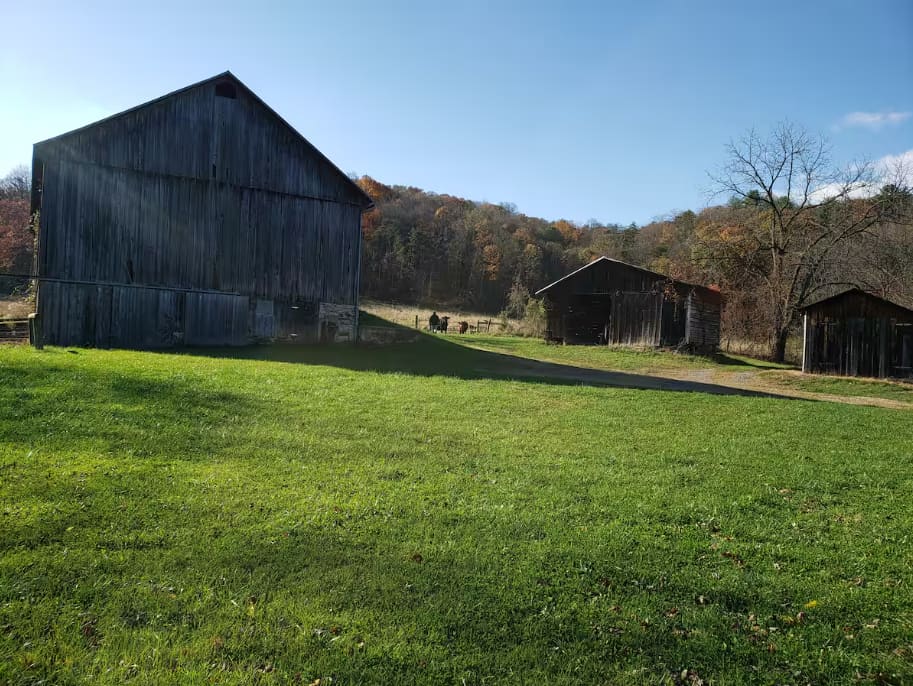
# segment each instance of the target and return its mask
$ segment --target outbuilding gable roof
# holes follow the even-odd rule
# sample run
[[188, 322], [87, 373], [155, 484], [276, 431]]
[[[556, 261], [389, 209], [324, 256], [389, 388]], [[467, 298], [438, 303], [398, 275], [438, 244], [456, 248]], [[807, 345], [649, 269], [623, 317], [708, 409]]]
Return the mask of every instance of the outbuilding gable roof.
[[852, 295], [860, 295], [871, 300], [881, 302], [909, 313], [913, 315], [913, 309], [897, 302], [878, 296], [872, 294], [858, 287], [849, 287], [836, 293], [813, 301], [799, 308], [800, 312], [826, 304], [846, 297]]
[[709, 294], [719, 295], [718, 291], [702, 286], [674, 279], [666, 275], [635, 265], [619, 260], [605, 256], [601, 256], [589, 263], [573, 271], [553, 282], [535, 292], [537, 296], [541, 295], [555, 286], [568, 280], [582, 272], [602, 263], [608, 263], [620, 265], [627, 268], [639, 271], [660, 280], [669, 281], [686, 286], [698, 289]]

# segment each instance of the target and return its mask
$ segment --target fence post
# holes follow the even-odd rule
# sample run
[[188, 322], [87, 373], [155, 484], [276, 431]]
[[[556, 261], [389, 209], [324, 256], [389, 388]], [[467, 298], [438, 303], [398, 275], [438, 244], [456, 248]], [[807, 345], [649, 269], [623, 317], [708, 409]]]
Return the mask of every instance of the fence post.
[[37, 313], [30, 313], [28, 317], [30, 342], [33, 347], [40, 350], [44, 348], [44, 345], [41, 333], [41, 323]]

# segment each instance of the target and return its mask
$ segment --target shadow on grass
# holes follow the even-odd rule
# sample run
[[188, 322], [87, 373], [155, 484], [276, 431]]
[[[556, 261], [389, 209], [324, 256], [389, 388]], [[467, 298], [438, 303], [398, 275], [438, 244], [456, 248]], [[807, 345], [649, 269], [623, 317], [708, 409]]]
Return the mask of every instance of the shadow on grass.
[[742, 366], [754, 369], [767, 369], [771, 368], [771, 364], [760, 361], [754, 361], [744, 358], [735, 357], [723, 352], [717, 352], [704, 355], [695, 354], [695, 356], [707, 359], [709, 363], [716, 365], [735, 366]]
[[[622, 569], [615, 561], [625, 552], [623, 541], [601, 558], [581, 565], [579, 556], [566, 548], [542, 558], [526, 558], [522, 549], [517, 552], [527, 564], [518, 567], [515, 555], [489, 557], [474, 550], [416, 550], [394, 543], [366, 543], [358, 532], [310, 525], [283, 536], [276, 526], [234, 528], [222, 539], [211, 540], [211, 514], [195, 511], [190, 503], [191, 516], [199, 514], [198, 532], [191, 540], [168, 538], [161, 547], [131, 547], [115, 571], [123, 587], [135, 590], [114, 595], [108, 585], [86, 583], [85, 572], [48, 555], [38, 563], [55, 574], [29, 575], [22, 584], [30, 593], [52, 593], [56, 605], [76, 604], [94, 617], [119, 644], [137, 652], [150, 645], [150, 631], [167, 660], [194, 639], [201, 650], [181, 650], [180, 669], [204, 669], [208, 663], [227, 660], [251, 674], [266, 662], [289, 678], [306, 664], [311, 676], [331, 672], [340, 683], [456, 683], [480, 674], [513, 682], [521, 672], [558, 679], [574, 673], [576, 683], [600, 683], [615, 671], [636, 669], [660, 679], [688, 664], [706, 676], [728, 671], [717, 646], [733, 639], [732, 612], [756, 611], [766, 617], [779, 609], [764, 604], [764, 594], [781, 596], [782, 588], [720, 582], [703, 609], [699, 632], [713, 640], [686, 641], [690, 619], [669, 618], [661, 609], [681, 606], [706, 588], [672, 582], [657, 589], [643, 581], [655, 579], [664, 565], [659, 550]], [[762, 643], [741, 656], [779, 676], [779, 659]], [[75, 652], [77, 664], [87, 667], [92, 661], [114, 667], [117, 653], [102, 646], [100, 656], [81, 646]], [[55, 612], [52, 619], [39, 624], [51, 635], [77, 634], [81, 627]], [[7, 630], [19, 643], [48, 641], [26, 628], [38, 619]], [[155, 574], [181, 588], [175, 593], [150, 582]], [[31, 665], [40, 676], [54, 677], [54, 664]], [[219, 592], [211, 599], [199, 588], [217, 582]], [[490, 538], [481, 545], [484, 552], [494, 554], [491, 545]], [[171, 523], [186, 527], [186, 518]]]
[[358, 371], [405, 374], [419, 376], [440, 376], [474, 380], [487, 379], [558, 385], [608, 387], [746, 396], [796, 399], [789, 396], [730, 387], [713, 383], [678, 380], [628, 372], [596, 370], [470, 348], [450, 341], [444, 337], [418, 332], [418, 339], [411, 343], [397, 343], [385, 346], [318, 345], [314, 346], [279, 344], [239, 348], [184, 349], [181, 354], [328, 366]]
[[767, 360], [759, 359], [719, 351], [714, 353], [705, 355], [694, 354], [695, 356], [707, 359], [709, 363], [728, 366], [744, 366], [752, 369], [765, 370], [788, 370], [797, 369], [796, 365], [785, 363], [778, 363]]
[[[456, 668], [503, 678], [516, 677], [516, 667], [557, 677], [572, 668], [583, 669], [582, 681], [594, 683], [605, 677], [605, 666], [619, 660], [658, 676], [679, 671], [684, 658], [704, 673], [722, 670], [717, 645], [732, 638], [730, 612], [761, 608], [769, 615], [778, 609], [764, 607], [761, 590], [747, 584], [719, 582], [701, 627], [717, 639], [686, 645], [680, 636], [689, 634], [684, 621], [675, 619], [642, 622], [639, 616], [621, 612], [615, 602], [651, 607], [658, 615], [659, 608], [676, 606], [704, 589], [673, 582], [660, 590], [639, 590], [643, 579], [651, 578], [662, 565], [659, 552], [624, 570], [612, 564], [614, 557], [580, 567], [578, 558], [563, 551], [518, 569], [509, 556], [502, 560], [436, 550], [422, 556], [394, 546], [366, 546], [334, 532], [304, 529], [280, 545], [261, 536], [238, 537], [232, 547], [218, 549], [208, 561], [230, 579], [244, 580], [233, 584], [234, 594], [281, 607], [291, 597], [316, 594], [330, 610], [323, 615], [325, 629], [317, 629], [305, 650], [307, 658], [325, 669], [333, 669], [344, 683], [373, 682], [382, 674], [412, 675], [433, 684], [457, 679]], [[289, 661], [284, 633], [252, 632], [255, 620], [243, 619], [224, 638], [236, 661], [254, 663], [270, 652], [284, 668]], [[402, 634], [412, 648], [391, 653], [372, 651], [371, 660], [334, 658], [323, 651], [334, 641], [357, 646], [366, 625], [373, 636]], [[751, 652], [768, 673], [777, 673], [777, 663], [762, 644]], [[579, 608], [580, 596], [590, 599], [587, 607]], [[583, 664], [577, 659], [583, 651], [588, 658]], [[205, 578], [205, 567], [194, 574]]]
[[[87, 449], [103, 454], [127, 453], [136, 457], [175, 459], [203, 459], [232, 443], [232, 437], [220, 429], [225, 424], [239, 425], [270, 409], [267, 404], [244, 394], [217, 387], [204, 387], [195, 379], [176, 376], [148, 375], [142, 371], [61, 364], [50, 361], [40, 365], [22, 361], [5, 362], [0, 369], [0, 432], [6, 441], [31, 449], [70, 452]], [[79, 351], [48, 350], [41, 354], [62, 356]]]

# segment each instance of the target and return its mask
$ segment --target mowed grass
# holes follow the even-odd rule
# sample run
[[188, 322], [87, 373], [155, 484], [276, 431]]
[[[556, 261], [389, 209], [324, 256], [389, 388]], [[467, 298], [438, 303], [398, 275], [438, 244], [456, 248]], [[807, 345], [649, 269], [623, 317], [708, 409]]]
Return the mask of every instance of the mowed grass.
[[451, 338], [451, 342], [464, 346], [490, 352], [590, 369], [663, 374], [692, 371], [758, 373], [755, 381], [766, 387], [793, 389], [810, 393], [852, 397], [870, 397], [913, 403], [913, 383], [905, 381], [839, 377], [815, 374], [801, 374], [794, 372], [795, 366], [721, 351], [712, 355], [697, 355], [653, 349], [641, 349], [619, 346], [548, 345], [541, 339], [527, 337], [492, 335], [465, 335]]
[[641, 349], [620, 346], [548, 345], [540, 338], [509, 336], [472, 335], [459, 337], [457, 341], [461, 344], [501, 353], [594, 369], [649, 372], [683, 369], [712, 369], [734, 371], [744, 371], [752, 369], [787, 369], [793, 366], [755, 359], [740, 355], [720, 353], [708, 356], [672, 352], [654, 349]]
[[913, 382], [888, 381], [860, 378], [833, 377], [824, 375], [770, 373], [765, 375], [764, 379], [777, 385], [809, 392], [845, 396], [874, 397], [913, 403]]
[[612, 683], [903, 683], [913, 675], [913, 425], [906, 411], [795, 400], [615, 389], [505, 380], [486, 372], [495, 356], [424, 336], [419, 343], [381, 348], [265, 348], [234, 352], [237, 357], [4, 347], [0, 355], [0, 683], [330, 683]]

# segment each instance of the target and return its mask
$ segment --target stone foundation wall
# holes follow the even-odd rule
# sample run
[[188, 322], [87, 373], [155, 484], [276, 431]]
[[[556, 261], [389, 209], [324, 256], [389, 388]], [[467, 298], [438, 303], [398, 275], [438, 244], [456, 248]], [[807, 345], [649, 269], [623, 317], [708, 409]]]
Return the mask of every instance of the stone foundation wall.
[[355, 324], [356, 320], [356, 307], [351, 305], [340, 305], [331, 303], [321, 302], [319, 306], [319, 326], [321, 342], [354, 342], [356, 338]]

